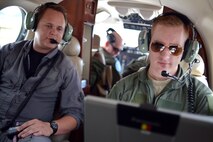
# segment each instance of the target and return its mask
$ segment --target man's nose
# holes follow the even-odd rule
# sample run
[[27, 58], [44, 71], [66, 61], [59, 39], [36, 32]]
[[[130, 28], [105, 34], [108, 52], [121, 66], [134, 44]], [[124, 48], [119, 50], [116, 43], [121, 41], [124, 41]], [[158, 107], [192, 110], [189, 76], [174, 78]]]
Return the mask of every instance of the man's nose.
[[166, 57], [169, 56], [171, 56], [171, 52], [168, 47], [166, 47], [163, 49], [164, 50], [160, 52], [160, 54]]
[[52, 34], [56, 34], [57, 33], [57, 29], [54, 27], [53, 26], [50, 30], [51, 35]]

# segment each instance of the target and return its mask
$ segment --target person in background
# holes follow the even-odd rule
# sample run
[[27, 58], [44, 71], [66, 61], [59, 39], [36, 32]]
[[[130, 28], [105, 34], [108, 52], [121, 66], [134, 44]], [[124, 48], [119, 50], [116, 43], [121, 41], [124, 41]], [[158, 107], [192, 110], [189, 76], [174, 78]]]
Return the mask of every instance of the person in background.
[[140, 57], [131, 61], [125, 66], [123, 70], [122, 77], [123, 78], [133, 73], [138, 71], [139, 69], [148, 65], [149, 64], [148, 61], [148, 55], [144, 55]]
[[5, 127], [4, 122], [10, 122], [12, 118], [16, 115], [17, 109], [35, 83], [40, 79], [46, 70], [52, 65], [49, 71], [33, 92], [31, 97], [14, 122], [10, 127], [14, 127], [17, 125], [16, 129], [18, 133], [11, 139], [15, 139], [19, 142], [31, 141], [32, 142], [50, 142], [50, 136], [68, 133], [73, 130], [79, 127], [83, 121], [84, 118], [83, 107], [84, 94], [81, 88], [79, 76], [72, 62], [57, 48], [59, 43], [66, 38], [72, 38], [64, 36], [69, 36], [67, 18], [64, 8], [57, 4], [50, 2], [41, 5], [35, 9], [34, 13], [30, 19], [32, 25], [31, 29], [35, 32], [34, 40], [28, 40], [7, 44], [0, 49], [0, 127], [2, 131], [0, 133], [0, 142], [8, 142], [13, 141], [8, 138], [3, 130]]
[[[114, 29], [110, 28], [106, 31], [107, 33], [107, 40], [104, 47], [99, 48], [99, 50], [95, 53], [94, 54], [92, 58], [91, 69], [90, 80], [91, 90], [92, 94], [94, 94], [98, 96], [105, 96], [110, 89], [121, 77], [121, 64], [117, 57], [118, 57], [119, 54], [123, 47], [123, 41], [121, 37]], [[101, 84], [100, 86], [100, 82], [104, 82]], [[97, 86], [98, 83], [98, 88]], [[106, 68], [107, 66], [107, 70]]]
[[179, 13], [166, 13], [168, 14], [161, 15], [154, 19], [151, 32], [151, 40], [149, 46], [149, 64], [144, 68], [122, 79], [115, 84], [107, 96], [107, 98], [119, 100], [129, 102], [143, 104], [151, 104], [157, 107], [199, 114], [208, 115], [213, 115], [213, 110], [212, 106], [213, 100], [213, 94], [212, 90], [198, 80], [194, 76], [185, 75], [183, 70], [179, 64], [182, 59], [184, 59], [184, 50], [186, 53], [190, 46], [186, 46], [186, 42], [188, 41], [191, 27], [190, 20], [186, 16]]

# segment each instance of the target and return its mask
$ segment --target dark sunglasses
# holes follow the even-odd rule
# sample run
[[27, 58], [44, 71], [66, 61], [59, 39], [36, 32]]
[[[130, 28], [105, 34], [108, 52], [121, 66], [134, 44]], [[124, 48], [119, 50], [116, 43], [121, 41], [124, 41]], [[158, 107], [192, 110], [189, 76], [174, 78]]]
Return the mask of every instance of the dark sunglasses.
[[164, 44], [157, 42], [153, 42], [155, 43], [151, 43], [151, 50], [154, 52], [162, 52], [165, 48], [165, 47], [169, 48], [170, 54], [175, 55], [173, 56], [178, 56], [182, 53], [183, 49], [182, 47], [178, 45], [174, 45], [166, 46]]
[[123, 50], [116, 47], [112, 44], [111, 45], [112, 47], [115, 52], [119, 52]]

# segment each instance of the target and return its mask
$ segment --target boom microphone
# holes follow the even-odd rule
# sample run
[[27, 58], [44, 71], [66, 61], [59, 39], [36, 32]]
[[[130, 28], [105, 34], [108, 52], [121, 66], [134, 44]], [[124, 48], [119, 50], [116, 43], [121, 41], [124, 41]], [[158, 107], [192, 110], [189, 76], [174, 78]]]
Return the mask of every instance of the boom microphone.
[[167, 71], [166, 72], [165, 70], [161, 72], [161, 75], [164, 77], [168, 77], [173, 79], [179, 82], [179, 79], [175, 76], [170, 75]]
[[50, 41], [51, 44], [59, 44], [55, 39], [51, 38]]

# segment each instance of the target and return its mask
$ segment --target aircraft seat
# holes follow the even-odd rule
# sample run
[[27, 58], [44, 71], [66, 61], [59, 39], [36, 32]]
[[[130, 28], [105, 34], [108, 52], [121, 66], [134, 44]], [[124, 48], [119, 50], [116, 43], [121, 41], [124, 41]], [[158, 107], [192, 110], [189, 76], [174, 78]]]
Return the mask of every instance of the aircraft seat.
[[[100, 45], [100, 37], [98, 35], [94, 35], [93, 40], [93, 45], [92, 50], [94, 51], [93, 55], [93, 59], [98, 60], [103, 66], [104, 64], [104, 69], [102, 73], [101, 74], [100, 80], [97, 81], [96, 84], [94, 84], [97, 89], [97, 91], [91, 93], [98, 93], [93, 95], [96, 95], [104, 97], [106, 96], [109, 90], [110, 88], [111, 90], [112, 84], [112, 79], [113, 81], [112, 72], [112, 67], [110, 65], [106, 65], [106, 63], [104, 55], [99, 49], [101, 48]], [[107, 90], [106, 91], [106, 86], [109, 89]]]
[[[193, 64], [191, 74], [194, 76], [203, 83], [207, 86], [208, 86], [208, 83], [205, 74], [204, 76], [205, 67], [204, 62], [202, 58], [198, 53], [195, 59], [198, 59], [196, 60], [198, 61]], [[182, 68], [186, 71], [188, 68], [188, 64], [186, 62], [182, 61], [181, 60], [180, 64]]]
[[32, 40], [34, 37], [34, 32], [30, 30], [28, 30], [24, 40]]
[[73, 63], [76, 67], [77, 71], [79, 74], [80, 79], [82, 79], [83, 68], [84, 64], [82, 59], [79, 56], [81, 49], [80, 44], [77, 38], [73, 36], [72, 37], [71, 41], [62, 49], [62, 51], [63, 53], [68, 56]]
[[92, 41], [92, 57], [96, 51], [97, 52], [100, 47], [100, 36], [95, 34], [94, 35]]
[[[79, 57], [80, 51], [81, 49], [80, 44], [77, 38], [73, 36], [72, 37], [72, 38], [70, 42], [66, 45], [63, 47], [64, 46], [59, 46], [59, 50], [62, 50], [63, 53], [68, 56], [68, 57], [73, 63], [76, 67], [78, 73], [80, 77], [80, 79], [82, 79], [83, 65], [84, 65], [83, 60]], [[69, 132], [68, 134], [56, 135], [52, 136], [52, 141], [55, 142], [70, 142], [70, 135], [71, 135]]]

